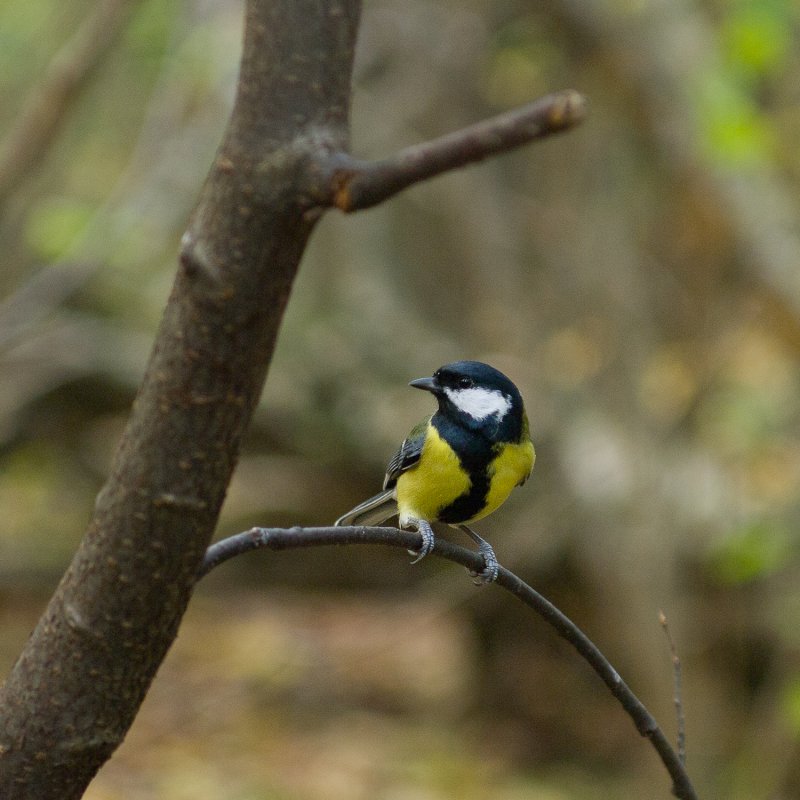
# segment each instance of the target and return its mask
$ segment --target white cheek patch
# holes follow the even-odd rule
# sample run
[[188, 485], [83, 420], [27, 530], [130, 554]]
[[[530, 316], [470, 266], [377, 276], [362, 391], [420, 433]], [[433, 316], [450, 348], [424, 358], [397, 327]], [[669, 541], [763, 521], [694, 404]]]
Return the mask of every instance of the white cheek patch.
[[494, 416], [500, 421], [511, 408], [511, 402], [510, 398], [498, 390], [494, 390], [478, 387], [464, 389], [455, 389], [445, 388], [445, 393], [449, 400], [461, 411], [477, 420], [481, 420]]

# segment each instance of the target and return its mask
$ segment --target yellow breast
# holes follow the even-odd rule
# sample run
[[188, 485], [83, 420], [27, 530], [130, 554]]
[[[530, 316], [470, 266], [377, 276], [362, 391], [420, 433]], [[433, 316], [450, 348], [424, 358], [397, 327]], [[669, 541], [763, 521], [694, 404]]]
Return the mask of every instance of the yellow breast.
[[456, 454], [444, 441], [433, 426], [429, 425], [419, 462], [416, 466], [399, 476], [396, 487], [397, 502], [401, 527], [410, 517], [430, 521], [436, 520], [440, 511], [470, 489], [471, 482], [468, 475], [464, 471]]
[[533, 443], [529, 440], [519, 444], [503, 444], [489, 468], [489, 488], [484, 509], [468, 521], [471, 522], [482, 518], [493, 512], [507, 499], [513, 488], [525, 481], [530, 474], [535, 460], [535, 453]]
[[[429, 425], [425, 441], [418, 464], [399, 476], [396, 486], [396, 495], [401, 527], [411, 518], [433, 521], [437, 519], [440, 512], [470, 490], [472, 483], [456, 454], [440, 436], [435, 427]], [[495, 510], [506, 500], [513, 488], [523, 482], [531, 472], [535, 458], [534, 445], [528, 440], [522, 443], [500, 445], [497, 454], [488, 467], [489, 486], [485, 504], [480, 512], [466, 522], [470, 522], [483, 518]]]

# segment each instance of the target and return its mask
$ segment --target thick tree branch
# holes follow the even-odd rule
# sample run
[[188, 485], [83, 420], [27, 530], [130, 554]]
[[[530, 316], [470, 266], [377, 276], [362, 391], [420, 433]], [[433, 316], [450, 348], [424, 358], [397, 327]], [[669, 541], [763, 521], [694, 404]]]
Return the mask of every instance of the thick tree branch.
[[582, 101], [573, 92], [554, 97], [409, 150], [372, 166], [348, 157], [350, 79], [360, 0], [246, 0], [244, 45], [236, 100], [227, 131], [182, 241], [180, 264], [134, 408], [82, 544], [0, 692], [0, 796], [5, 800], [72, 800], [80, 797], [96, 771], [122, 741], [175, 634], [190, 597], [275, 346], [279, 327], [303, 250], [320, 213], [327, 207], [365, 208], [418, 181], [571, 126], [582, 114]]
[[356, 0], [248, 0], [239, 88], [230, 124], [185, 236], [182, 259], [135, 406], [83, 542], [0, 693], [0, 796], [5, 800], [69, 800], [80, 797], [91, 778], [124, 737], [163, 658], [175, 636], [220, 509], [245, 430], [260, 393], [299, 260], [315, 222], [304, 199], [314, 192], [318, 174], [312, 166], [328, 152], [347, 148], [351, 64], [360, 8]]
[[[640, 734], [649, 740], [669, 773], [673, 783], [673, 794], [682, 800], [698, 800], [680, 754], [675, 752], [653, 716], [627, 685], [596, 645], [561, 611], [513, 573], [501, 566], [496, 584], [512, 594], [537, 613], [588, 662], [631, 718]], [[283, 550], [318, 546], [372, 544], [415, 550], [422, 544], [419, 533], [386, 527], [364, 527], [356, 526], [276, 529], [255, 528], [217, 542], [208, 548], [200, 569], [199, 578], [220, 564], [240, 554], [258, 549]], [[432, 554], [462, 565], [476, 573], [484, 567], [483, 558], [479, 553], [453, 544], [437, 536]]]
[[390, 158], [375, 162], [363, 162], [345, 155], [331, 160], [333, 194], [329, 201], [333, 206], [347, 212], [370, 208], [410, 186], [440, 174], [516, 148], [535, 140], [568, 130], [584, 119], [586, 108], [585, 98], [578, 93], [570, 90], [546, 96], [518, 109], [493, 117], [431, 141], [406, 148]]

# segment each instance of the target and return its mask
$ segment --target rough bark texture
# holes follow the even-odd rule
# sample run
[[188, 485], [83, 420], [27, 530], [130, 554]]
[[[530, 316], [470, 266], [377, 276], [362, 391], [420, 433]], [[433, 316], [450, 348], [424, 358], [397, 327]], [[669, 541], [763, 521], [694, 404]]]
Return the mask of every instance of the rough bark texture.
[[84, 540], [0, 694], [0, 799], [5, 800], [69, 800], [80, 797], [89, 781], [123, 739], [160, 664], [175, 637], [213, 531], [250, 417], [260, 394], [299, 261], [317, 217], [329, 206], [351, 211], [368, 207], [419, 181], [572, 127], [584, 117], [584, 99], [575, 92], [563, 92], [372, 164], [353, 159], [347, 151], [351, 69], [360, 9], [360, 0], [247, 0], [244, 45], [237, 97], [226, 134], [183, 240], [178, 272], [133, 412]]
[[159, 666], [175, 636], [220, 509], [243, 434], [259, 396], [298, 263], [317, 216], [311, 198], [320, 195], [319, 165], [332, 150], [345, 150], [352, 59], [360, 5], [356, 0], [248, 0], [240, 84], [230, 124], [184, 239], [179, 270], [133, 412], [85, 538], [0, 694], [0, 796], [6, 800], [67, 800], [80, 797], [96, 771], [122, 741]]

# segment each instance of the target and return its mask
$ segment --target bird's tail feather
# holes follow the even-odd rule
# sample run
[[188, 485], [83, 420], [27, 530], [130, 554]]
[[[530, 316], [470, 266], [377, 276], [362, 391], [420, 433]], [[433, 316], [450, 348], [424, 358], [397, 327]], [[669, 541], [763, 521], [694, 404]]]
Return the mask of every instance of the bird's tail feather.
[[340, 526], [359, 525], [368, 526], [382, 523], [397, 513], [397, 507], [394, 495], [394, 490], [387, 490], [363, 502], [336, 520], [335, 525]]

